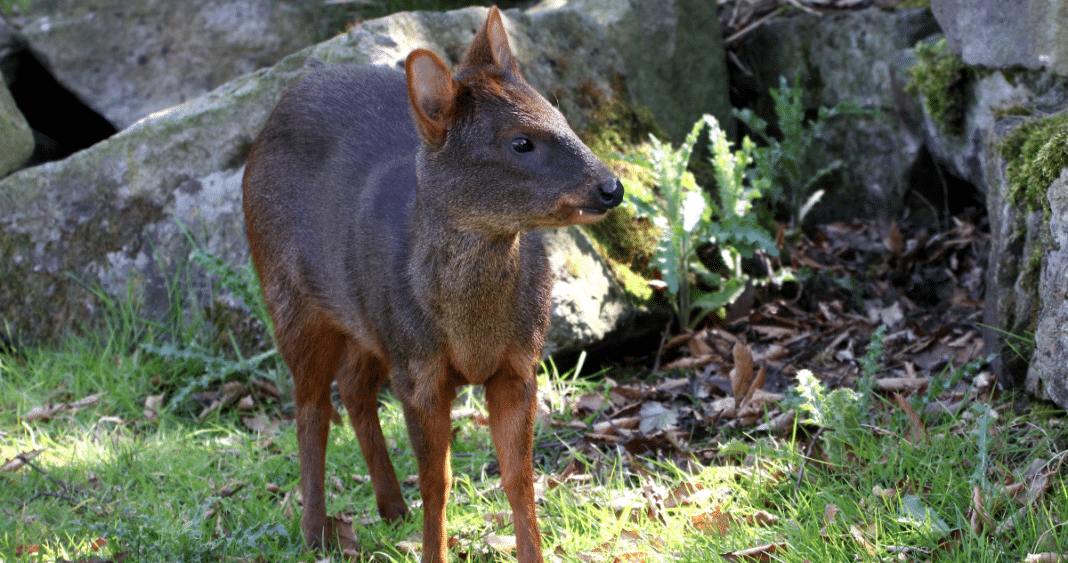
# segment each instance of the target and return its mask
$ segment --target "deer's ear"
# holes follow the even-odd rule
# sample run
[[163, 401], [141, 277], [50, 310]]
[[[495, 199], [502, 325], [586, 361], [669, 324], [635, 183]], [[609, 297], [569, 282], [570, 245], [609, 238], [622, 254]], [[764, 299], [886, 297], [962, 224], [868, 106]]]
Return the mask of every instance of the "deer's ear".
[[518, 65], [512, 53], [502, 19], [501, 13], [497, 7], [492, 7], [484, 25], [474, 37], [463, 59], [462, 66], [466, 68], [497, 66], [504, 72], [518, 74]]
[[407, 58], [405, 66], [408, 91], [414, 114], [417, 127], [422, 137], [427, 144], [434, 147], [440, 146], [444, 141], [444, 136], [451, 122], [457, 90], [457, 86], [450, 72], [442, 60], [432, 52], [425, 49], [414, 50]]

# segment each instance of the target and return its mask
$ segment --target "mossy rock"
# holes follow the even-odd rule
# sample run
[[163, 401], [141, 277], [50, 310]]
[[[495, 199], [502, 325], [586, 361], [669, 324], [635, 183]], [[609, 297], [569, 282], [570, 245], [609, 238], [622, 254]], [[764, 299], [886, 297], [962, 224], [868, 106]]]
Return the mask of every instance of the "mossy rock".
[[[0, 180], [0, 339], [29, 344], [57, 343], [70, 332], [94, 332], [106, 327], [109, 304], [130, 300], [140, 315], [162, 325], [185, 315], [188, 308], [175, 312], [175, 288], [197, 303], [230, 302], [232, 295], [215, 293], [212, 276], [189, 261], [194, 245], [237, 269], [248, 263], [248, 248], [241, 210], [241, 182], [244, 161], [252, 143], [285, 88], [304, 73], [310, 56], [328, 64], [367, 63], [394, 66], [415, 48], [426, 47], [448, 58], [462, 51], [485, 20], [486, 8], [470, 8], [449, 13], [409, 12], [362, 23], [335, 38], [292, 55], [277, 64], [230, 81], [210, 93], [143, 120], [120, 133], [66, 159], [27, 169]], [[611, 77], [621, 72], [620, 55], [605, 47], [598, 24], [571, 9], [528, 14], [512, 11], [506, 15], [509, 37], [525, 78], [542, 92], [579, 91], [582, 84], [611, 93]], [[606, 325], [613, 325], [607, 311], [622, 319], [630, 308], [612, 282], [597, 282], [608, 291], [604, 306], [592, 306]], [[580, 278], [585, 290], [571, 301], [587, 308], [596, 297], [588, 278]], [[598, 267], [581, 267], [574, 252], [564, 262], [575, 275], [600, 274]], [[573, 99], [560, 103], [573, 124], [581, 122]], [[567, 56], [584, 62], [565, 68], [551, 63]], [[587, 322], [578, 336], [603, 337]], [[563, 343], [550, 343], [547, 349], [564, 349]], [[570, 337], [568, 343], [593, 343]]]
[[[624, 205], [609, 213], [605, 219], [595, 224], [584, 227], [594, 245], [622, 283], [629, 298], [639, 304], [647, 303], [653, 295], [647, 281], [655, 278], [656, 274], [651, 263], [659, 237], [659, 231], [648, 218], [639, 218], [631, 207]], [[609, 160], [608, 164], [624, 184], [626, 190], [631, 192], [651, 189], [648, 176], [638, 167], [620, 160]]]
[[923, 98], [928, 111], [934, 121], [944, 127], [946, 132], [953, 135], [961, 135], [965, 124], [967, 108], [968, 85], [974, 77], [974, 72], [956, 55], [950, 51], [946, 39], [942, 37], [935, 41], [918, 43], [914, 51], [917, 58], [917, 64], [909, 70], [910, 79], [905, 91], [914, 94], [920, 94]]
[[589, 121], [581, 135], [584, 142], [597, 154], [603, 158], [626, 152], [648, 140], [650, 134], [662, 139], [668, 139], [668, 134], [657, 123], [653, 114], [647, 107], [631, 102], [625, 79], [622, 75], [616, 75], [612, 81], [612, 92], [608, 94], [600, 90], [582, 87], [581, 98], [589, 112]]
[[1068, 165], [1068, 111], [1047, 118], [1028, 121], [1009, 134], [1000, 145], [1000, 152], [1006, 163], [1007, 197], [1009, 201], [1033, 210], [1043, 209], [1048, 215], [1049, 203], [1046, 197], [1046, 190]]
[[[611, 94], [592, 89], [584, 90], [579, 97], [588, 111], [591, 119], [580, 136], [591, 149], [606, 162], [623, 183], [629, 195], [652, 190], [652, 177], [649, 172], [620, 158], [621, 155], [639, 151], [651, 134], [666, 139], [667, 135], [647, 108], [631, 102], [624, 78], [616, 75]], [[647, 303], [653, 294], [647, 282], [656, 276], [650, 265], [658, 240], [658, 229], [646, 218], [639, 218], [630, 206], [624, 205], [610, 212], [605, 219], [585, 228], [593, 243], [623, 284], [629, 299], [640, 304]]]

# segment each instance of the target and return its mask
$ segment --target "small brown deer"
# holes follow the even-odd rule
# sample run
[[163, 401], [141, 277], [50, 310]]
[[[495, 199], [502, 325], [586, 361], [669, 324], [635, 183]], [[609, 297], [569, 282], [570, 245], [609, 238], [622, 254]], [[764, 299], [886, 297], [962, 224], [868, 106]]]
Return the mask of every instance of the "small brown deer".
[[402, 405], [417, 466], [424, 509], [423, 563], [446, 561], [445, 507], [452, 480], [450, 461], [451, 409], [458, 385], [483, 384], [504, 490], [513, 511], [519, 563], [543, 561], [535, 508], [532, 448], [536, 401], [536, 371], [549, 321], [551, 277], [538, 229], [595, 222], [621, 202], [624, 187], [571, 130], [562, 115], [525, 81], [511, 52], [500, 12], [493, 7], [453, 75], [437, 55], [421, 48], [407, 56], [404, 74], [386, 67], [313, 65], [314, 69], [285, 93], [251, 150], [243, 182], [244, 209], [251, 252], [274, 323], [279, 348], [294, 377], [303, 507], [301, 526], [307, 546], [321, 548], [336, 543], [335, 523], [325, 513], [324, 458], [333, 407], [329, 393], [334, 379], [367, 463], [381, 517], [393, 521], [408, 513], [377, 416], [377, 392], [385, 380]]

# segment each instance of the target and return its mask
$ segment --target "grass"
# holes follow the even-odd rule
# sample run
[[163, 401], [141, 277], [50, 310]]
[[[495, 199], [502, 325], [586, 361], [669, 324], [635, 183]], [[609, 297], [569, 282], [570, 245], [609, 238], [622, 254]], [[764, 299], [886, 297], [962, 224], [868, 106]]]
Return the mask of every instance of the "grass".
[[[1068, 435], [1064, 413], [1039, 408], [1018, 413], [1008, 403], [993, 411], [965, 410], [960, 416], [931, 420], [922, 439], [909, 441], [910, 423], [900, 409], [879, 408], [860, 426], [850, 429], [799, 424], [784, 436], [737, 434], [721, 443], [689, 444], [691, 451], [715, 451], [708, 463], [685, 468], [662, 457], [637, 457], [612, 450], [579, 447], [581, 431], [570, 427], [596, 419], [573, 419], [563, 407], [539, 427], [538, 444], [569, 444], [563, 456], [538, 458], [544, 491], [539, 513], [546, 548], [562, 561], [682, 561], [738, 560], [743, 550], [762, 549], [780, 561], [911, 560], [964, 561], [1020, 561], [1033, 552], [1068, 553], [1062, 515], [1068, 514], [1068, 490], [1061, 475]], [[0, 461], [38, 450], [30, 466], [1, 473], [0, 517], [9, 524], [0, 535], [0, 561], [178, 560], [187, 561], [316, 561], [302, 546], [299, 533], [297, 447], [291, 423], [261, 434], [246, 428], [239, 410], [219, 410], [201, 420], [163, 410], [154, 421], [145, 417], [144, 400], [156, 392], [153, 376], [167, 369], [158, 358], [78, 339], [65, 349], [3, 359], [0, 389]], [[510, 532], [509, 525], [488, 517], [508, 510], [497, 485], [488, 430], [470, 416], [455, 420], [453, 467], [457, 477], [449, 509], [449, 531], [470, 561], [512, 560], [489, 545]], [[419, 517], [392, 527], [377, 520], [363, 461], [349, 426], [334, 426], [328, 461], [329, 511], [369, 521], [355, 529], [367, 560], [414, 561], [405, 550], [418, 543]], [[562, 407], [584, 392], [608, 393], [610, 382], [542, 375], [547, 402]], [[400, 478], [415, 473], [397, 403], [386, 397], [383, 418]], [[106, 393], [92, 405], [60, 411], [49, 419], [26, 420], [34, 407], [62, 402], [69, 404], [99, 392]], [[1044, 479], [1041, 498], [1030, 500], [1011, 486], [1022, 482], [1029, 491]], [[992, 523], [972, 532], [977, 501]], [[460, 399], [458, 407], [478, 407], [477, 393]], [[419, 499], [415, 484], [402, 486], [411, 504]], [[845, 436], [845, 448], [828, 447]]]
[[0, 14], [10, 15], [14, 13], [16, 9], [21, 10], [25, 10], [31, 2], [31, 0], [0, 0]]
[[[982, 396], [952, 414], [924, 414], [938, 390], [904, 399], [914, 413], [863, 383], [857, 391], [828, 390], [815, 378], [788, 394], [781, 407], [801, 413], [784, 431], [771, 432], [710, 422], [703, 438], [641, 455], [588, 440], [592, 425], [604, 422], [603, 412], [573, 409], [582, 396], [610, 397], [617, 385], [606, 375], [559, 374], [550, 363], [539, 377], [546, 411], [535, 436], [540, 522], [548, 560], [567, 562], [678, 561], [921, 561], [1016, 562], [1041, 553], [1068, 554], [1068, 489], [1062, 468], [1068, 453], [1068, 421], [1061, 410]], [[198, 365], [157, 354], [164, 338], [122, 305], [109, 333], [71, 338], [63, 348], [0, 356], [0, 488], [0, 561], [256, 561], [319, 561], [302, 547], [299, 525], [297, 446], [287, 393], [256, 393], [257, 383], [277, 377], [273, 360], [229, 373], [214, 389], [191, 386], [215, 360]], [[345, 515], [357, 523], [358, 561], [415, 561], [421, 525], [415, 470], [398, 403], [387, 394], [381, 399], [384, 432], [414, 517], [393, 526], [378, 520], [363, 458], [348, 424], [333, 426], [327, 463], [328, 513]], [[513, 553], [495, 548], [512, 534], [507, 503], [500, 488], [488, 429], [479, 423], [480, 392], [461, 394], [454, 423], [454, 487], [448, 510], [448, 532], [457, 542], [453, 557], [473, 562], [514, 561]], [[192, 357], [212, 358], [225, 354], [195, 337], [179, 345]], [[210, 408], [229, 385], [252, 399]], [[951, 388], [960, 372], [932, 377], [931, 389]], [[877, 371], [881, 355], [875, 345], [864, 361], [866, 373]]]

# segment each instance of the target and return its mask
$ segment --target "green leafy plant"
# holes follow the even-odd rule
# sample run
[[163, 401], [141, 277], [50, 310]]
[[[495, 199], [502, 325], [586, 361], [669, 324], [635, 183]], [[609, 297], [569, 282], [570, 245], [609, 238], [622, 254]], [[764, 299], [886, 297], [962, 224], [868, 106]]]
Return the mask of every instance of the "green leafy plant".
[[863, 425], [869, 422], [874, 396], [875, 374], [882, 369], [887, 327], [883, 325], [877, 328], [871, 336], [867, 353], [861, 363], [862, 373], [857, 380], [856, 389], [840, 388], [829, 391], [811, 371], [804, 369], [797, 373], [796, 395], [791, 401], [799, 411], [808, 415], [808, 421], [822, 428], [826, 453], [834, 463], [846, 463], [846, 454], [869, 438], [869, 432]]
[[856, 388], [859, 394], [860, 408], [866, 411], [871, 405], [872, 397], [874, 396], [875, 374], [883, 368], [882, 362], [885, 351], [884, 341], [888, 328], [884, 325], [880, 325], [873, 333], [869, 341], [869, 346], [862, 363], [863, 372], [857, 380]]
[[987, 476], [990, 465], [990, 428], [997, 419], [997, 413], [986, 404], [980, 402], [972, 405], [969, 410], [975, 414], [976, 426], [970, 433], [975, 439], [975, 469], [970, 478], [971, 483], [981, 486], [986, 490], [990, 488], [990, 483]]
[[[629, 155], [624, 158], [654, 173], [657, 193], [646, 196], [631, 193], [628, 197], [639, 215], [650, 217], [661, 233], [654, 260], [667, 292], [676, 298], [673, 302], [680, 328], [692, 328], [710, 312], [730, 303], [744, 290], [747, 279], [741, 268], [741, 258], [751, 257], [758, 248], [772, 254], [778, 253], [773, 239], [759, 224], [752, 211], [753, 201], [760, 196], [760, 191], [744, 182], [755, 145], [745, 138], [739, 151], [732, 152], [725, 135], [713, 116], [705, 115], [694, 126], [678, 150], [651, 135], [648, 154]], [[706, 126], [710, 129], [711, 163], [715, 172], [718, 199], [699, 187], [688, 167], [694, 148]], [[727, 276], [711, 271], [699, 258], [697, 250], [706, 243], [714, 246], [729, 271]], [[695, 282], [698, 278], [714, 291], [696, 295]]]
[[[184, 330], [161, 342], [149, 340], [140, 343], [140, 349], [164, 359], [171, 364], [176, 390], [169, 400], [171, 410], [181, 408], [192, 393], [206, 390], [221, 383], [240, 378], [247, 379], [257, 375], [273, 382], [281, 388], [287, 387], [277, 348], [273, 341], [270, 315], [262, 298], [259, 282], [251, 263], [235, 268], [199, 245], [189, 232], [185, 232], [193, 249], [190, 255], [191, 262], [202, 268], [214, 278], [211, 301], [217, 306], [216, 295], [227, 293], [240, 302], [262, 326], [271, 339], [267, 351], [247, 355], [233, 334], [229, 334], [230, 351], [206, 338], [203, 330]], [[229, 327], [215, 326], [215, 332], [229, 331]], [[211, 317], [210, 311], [206, 310], [205, 317]], [[197, 325], [207, 324], [198, 319]]]
[[790, 226], [797, 229], [824, 194], [823, 190], [812, 190], [819, 180], [843, 165], [838, 159], [823, 165], [826, 160], [820, 148], [826, 124], [830, 119], [843, 114], [861, 114], [862, 110], [854, 104], [842, 102], [832, 107], [820, 107], [816, 119], [806, 122], [804, 104], [802, 100], [803, 90], [799, 85], [800, 77], [795, 80], [795, 86], [789, 86], [785, 77], [780, 77], [780, 88], [769, 90], [774, 102], [780, 136], [773, 135], [771, 126], [749, 109], [736, 111], [735, 115], [762, 138], [766, 145], [753, 150], [754, 167], [750, 171], [750, 183], [774, 204], [784, 206], [790, 211]]
[[[920, 412], [926, 410], [927, 406], [935, 402], [943, 392], [950, 391], [960, 380], [971, 380], [980, 372], [983, 367], [992, 363], [996, 357], [996, 354], [989, 354], [988, 356], [974, 359], [953, 370], [952, 362], [948, 363], [941, 373], [930, 377], [930, 384], [924, 393], [915, 395], [912, 400], [913, 408]], [[956, 416], [960, 412], [952, 414]]]
[[809, 370], [803, 369], [797, 373], [797, 389], [801, 399], [799, 410], [807, 415], [810, 422], [824, 429], [824, 441], [827, 455], [834, 463], [843, 463], [849, 448], [862, 439], [864, 433], [861, 424], [866, 413], [863, 409], [864, 397], [858, 392], [845, 388], [839, 388], [829, 392], [821, 381]]
[[768, 231], [760, 225], [754, 210], [754, 202], [763, 195], [761, 189], [762, 183], [756, 182], [746, 185], [747, 172], [757, 148], [750, 138], [744, 138], [738, 151], [733, 152], [724, 132], [713, 117], [705, 115], [704, 121], [710, 126], [710, 161], [714, 170], [719, 199], [718, 207], [710, 200], [709, 207], [714, 209], [715, 222], [707, 226], [707, 233], [710, 241], [719, 245], [721, 256], [728, 265], [733, 279], [740, 280], [744, 277], [741, 267], [741, 259], [752, 257], [759, 249], [771, 255], [777, 255], [778, 250]]
[[[1010, 350], [1020, 360], [1030, 366], [1032, 357], [1035, 349], [1035, 332], [1023, 330], [1023, 334], [1018, 334], [1004, 330], [994, 326], [978, 323], [978, 326], [996, 333], [1000, 336], [1001, 345]], [[988, 356], [987, 361], [992, 362], [999, 354], [997, 351]]]
[[279, 379], [269, 366], [262, 366], [268, 360], [275, 359], [278, 355], [277, 349], [273, 349], [248, 358], [231, 359], [220, 353], [197, 346], [178, 346], [172, 343], [158, 344], [149, 342], [141, 345], [141, 349], [167, 360], [176, 372], [184, 372], [191, 375], [181, 381], [177, 390], [168, 401], [172, 408], [177, 408], [184, 403], [191, 393], [206, 390], [217, 384], [228, 380], [235, 376], [242, 375], [248, 376], [260, 372], [271, 380]]
[[254, 318], [261, 323], [269, 335], [273, 339], [273, 324], [269, 312], [263, 299], [258, 278], [250, 260], [240, 268], [234, 268], [219, 257], [199, 247], [195, 247], [191, 255], [192, 261], [199, 265], [216, 278], [215, 288], [229, 293], [235, 298], [240, 300], [251, 313]]

